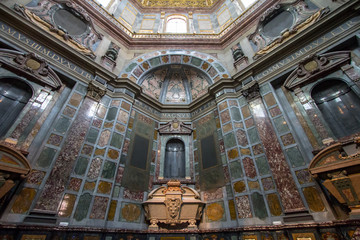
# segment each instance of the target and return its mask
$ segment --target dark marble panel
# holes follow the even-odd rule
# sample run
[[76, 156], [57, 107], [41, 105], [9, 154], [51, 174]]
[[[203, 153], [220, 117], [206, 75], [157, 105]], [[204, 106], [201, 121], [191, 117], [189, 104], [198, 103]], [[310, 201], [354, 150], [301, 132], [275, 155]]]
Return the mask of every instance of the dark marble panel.
[[271, 174], [270, 173], [270, 171], [269, 166], [267, 160], [265, 156], [261, 156], [255, 159], [256, 163], [260, 176], [261, 175]]
[[47, 147], [45, 147], [41, 153], [38, 159], [37, 160], [37, 166], [44, 168], [45, 168], [49, 167], [57, 151], [57, 150]]
[[254, 144], [255, 143], [259, 142], [260, 141], [256, 128], [254, 127], [255, 128], [248, 129], [248, 134], [250, 143]]
[[295, 144], [295, 141], [291, 133], [287, 133], [289, 134], [286, 134], [282, 136], [281, 135], [281, 139], [282, 141], [284, 146], [289, 146], [287, 145]]
[[231, 111], [232, 119], [235, 121], [241, 121], [242, 117], [241, 119], [241, 115], [239, 109], [237, 108], [232, 107], [230, 110]]
[[274, 121], [275, 126], [279, 134], [282, 134], [289, 131], [289, 128], [286, 121], [285, 121], [284, 117], [280, 116], [282, 117], [275, 118]]
[[26, 180], [27, 183], [32, 184], [39, 185], [41, 184], [43, 179], [44, 179], [46, 172], [41, 171], [33, 169], [29, 175]]
[[263, 153], [263, 151], [264, 153], [263, 148], [261, 144], [259, 144], [252, 146], [252, 147], [254, 155], [258, 155]]
[[74, 214], [74, 219], [78, 221], [80, 221], [86, 218], [88, 211], [90, 207], [90, 202], [91, 204], [92, 196], [88, 193], [84, 193], [86, 194], [81, 195], [78, 202], [77, 207]]
[[113, 107], [109, 108], [106, 118], [107, 121], [111, 121], [115, 120], [115, 118], [117, 113], [117, 109], [116, 107]]
[[226, 149], [234, 147], [237, 145], [234, 133], [232, 132], [228, 134], [223, 137], [224, 141], [225, 148], [228, 148]]
[[308, 170], [306, 169], [302, 169], [304, 170], [300, 170], [295, 172], [297, 177], [300, 184], [309, 183], [313, 181], [313, 180]]
[[94, 119], [92, 124], [94, 127], [101, 128], [102, 122], [102, 120], [100, 119]]
[[264, 196], [257, 192], [251, 194], [251, 198], [253, 206], [254, 211], [254, 215], [257, 217], [261, 219], [268, 217], [268, 215], [265, 202], [263, 197]]
[[86, 171], [89, 161], [89, 159], [84, 157], [80, 156], [77, 162], [74, 170], [75, 174], [82, 175], [84, 175]]
[[110, 145], [114, 147], [119, 149], [120, 147], [121, 149], [123, 139], [123, 135], [122, 135], [118, 133], [114, 132], [111, 140]]
[[263, 184], [264, 191], [266, 191], [270, 190], [275, 189], [275, 187], [273, 181], [271, 177], [266, 177], [268, 178], [264, 178], [260, 181], [262, 181], [262, 186]]
[[92, 156], [91, 155], [93, 151], [94, 147], [86, 144], [84, 144], [83, 149], [82, 147], [81, 153], [88, 156]]
[[16, 198], [11, 209], [11, 213], [22, 214], [24, 214], [28, 212], [36, 195], [37, 191], [36, 189], [30, 188], [23, 188]]
[[51, 134], [49, 138], [48, 139], [47, 144], [48, 144], [56, 146], [60, 146], [61, 143], [63, 139], [63, 137], [56, 134]]
[[271, 108], [269, 111], [271, 116], [274, 117], [275, 117], [282, 114], [282, 113], [279, 107], [278, 106]]
[[107, 218], [108, 221], [114, 221], [114, 219], [116, 211], [117, 206], [117, 202], [116, 200], [112, 200], [110, 204], [110, 206]]
[[144, 196], [144, 192], [140, 191], [132, 191], [129, 189], [125, 188], [124, 190], [123, 197], [127, 199], [130, 199], [136, 201], [143, 201]]
[[103, 194], [109, 195], [111, 191], [112, 187], [112, 183], [104, 181], [100, 181], [98, 185], [98, 187], [97, 192]]
[[210, 192], [211, 191], [204, 191], [203, 193], [203, 197], [204, 201], [209, 201], [218, 199], [222, 199], [223, 197], [223, 189], [221, 188], [217, 188], [219, 189], [216, 189]]
[[114, 162], [106, 161], [104, 164], [102, 172], [102, 177], [105, 178], [109, 179], [113, 179], [115, 172], [116, 168], [116, 164]]
[[231, 173], [232, 179], [237, 179], [242, 177], [243, 175], [242, 168], [240, 162], [236, 161], [232, 162], [229, 165]]
[[302, 155], [297, 147], [293, 147], [285, 150], [285, 151], [287, 155], [289, 160], [290, 160], [292, 167], [297, 167], [304, 166], [305, 164], [305, 162], [302, 156]]
[[74, 191], [79, 191], [81, 186], [82, 180], [83, 179], [75, 178], [71, 178], [69, 184], [68, 189]]
[[92, 128], [91, 128], [88, 133], [88, 135], [86, 139], [86, 141], [90, 142], [91, 143], [95, 144], [95, 143], [97, 139], [98, 133], [99, 135], [99, 130]]
[[58, 132], [56, 133], [64, 134], [66, 133], [69, 126], [70, 126], [70, 121], [71, 123], [70, 119], [64, 117], [60, 117], [55, 125], [54, 131]]
[[245, 181], [238, 181], [234, 183], [233, 187], [235, 192], [237, 193], [241, 193], [245, 191], [246, 191], [246, 186]]

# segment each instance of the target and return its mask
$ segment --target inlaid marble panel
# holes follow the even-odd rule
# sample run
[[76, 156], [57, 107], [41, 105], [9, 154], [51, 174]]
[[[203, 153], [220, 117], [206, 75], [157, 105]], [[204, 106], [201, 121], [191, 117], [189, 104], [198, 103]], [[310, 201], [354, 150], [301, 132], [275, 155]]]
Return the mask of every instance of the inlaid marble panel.
[[92, 210], [90, 216], [90, 218], [95, 219], [104, 219], [105, 217], [106, 212], [109, 199], [110, 198], [104, 197], [96, 196], [93, 205]]
[[101, 134], [98, 142], [98, 146], [103, 147], [108, 144], [111, 134], [111, 131], [109, 130], [103, 130]]
[[229, 110], [226, 110], [220, 113], [220, 117], [221, 121], [223, 124], [231, 120]]
[[298, 180], [300, 184], [303, 184], [312, 182], [313, 180], [308, 170], [306, 169], [302, 169], [304, 170], [300, 170], [295, 172]]
[[209, 201], [217, 199], [222, 199], [223, 197], [223, 190], [222, 188], [218, 188], [213, 191], [209, 192], [210, 191], [204, 191], [203, 193], [203, 197], [204, 201]]
[[115, 107], [111, 107], [108, 112], [106, 118], [107, 121], [111, 121], [115, 120], [115, 119], [117, 112], [117, 108]]
[[92, 123], [93, 126], [99, 128], [101, 128], [102, 122], [104, 122], [100, 119], [94, 119]]
[[239, 182], [235, 182], [233, 186], [235, 192], [237, 193], [241, 193], [245, 191], [246, 191], [246, 185], [244, 181], [237, 181]]
[[82, 180], [83, 179], [75, 178], [71, 178], [69, 184], [68, 189], [71, 190], [75, 191], [79, 191], [81, 186]]
[[290, 160], [292, 167], [297, 167], [304, 166], [305, 164], [305, 162], [302, 156], [302, 155], [297, 147], [293, 147], [285, 150], [285, 151], [287, 155], [289, 160]]
[[30, 188], [23, 188], [20, 193], [16, 198], [11, 209], [11, 212], [13, 213], [20, 214], [24, 214], [28, 212], [36, 195], [36, 189]]
[[88, 133], [88, 137], [87, 135], [86, 141], [91, 142], [89, 143], [95, 144], [95, 143], [97, 139], [98, 133], [99, 135], [99, 130], [92, 128], [91, 127]]
[[232, 130], [232, 125], [233, 124], [229, 123], [227, 124], [226, 124], [222, 127], [224, 134]]
[[69, 101], [69, 104], [75, 107], [78, 107], [82, 99], [82, 95], [78, 94], [79, 93], [74, 93]]
[[112, 146], [119, 149], [120, 148], [121, 148], [124, 136], [123, 138], [123, 135], [119, 134], [120, 133], [113, 132], [113, 133], [110, 144]]
[[70, 119], [62, 116], [62, 117], [59, 118], [55, 125], [54, 130], [55, 131], [60, 134], [64, 134], [63, 135], [67, 132], [67, 130], [69, 127], [71, 122]]
[[220, 103], [218, 106], [220, 112], [227, 108], [228, 106], [227, 101], [223, 101], [225, 102]]
[[242, 168], [240, 162], [236, 161], [229, 163], [229, 165], [230, 169], [232, 178], [233, 179], [241, 178], [243, 175]]
[[282, 214], [282, 210], [280, 202], [278, 197], [276, 193], [272, 193], [267, 195], [267, 200], [269, 208], [271, 215], [276, 216], [280, 216]]
[[46, 172], [41, 171], [34, 169], [33, 169], [29, 175], [26, 180], [27, 183], [32, 184], [39, 185], [41, 184], [43, 179], [44, 179]]
[[103, 194], [110, 194], [112, 186], [112, 183], [104, 181], [100, 181], [98, 187], [97, 192]]
[[83, 188], [84, 191], [91, 191], [91, 192], [95, 189], [96, 183], [96, 181], [90, 182], [86, 181]]
[[239, 145], [244, 146], [248, 145], [247, 137], [245, 131], [241, 129], [238, 129], [236, 132], [236, 134]]
[[65, 186], [70, 176], [72, 170], [75, 163], [76, 157], [85, 139], [86, 133], [90, 126], [92, 118], [92, 116], [88, 114], [89, 110], [98, 104], [94, 101], [86, 97], [80, 108], [77, 116], [68, 132], [64, 145], [55, 163], [50, 175], [47, 180], [43, 190], [36, 205], [35, 209], [50, 211], [56, 212], [61, 200]]
[[251, 116], [250, 110], [248, 106], [245, 106], [241, 108], [241, 109], [243, 116], [245, 119]]
[[263, 184], [264, 191], [266, 191], [270, 190], [275, 189], [274, 183], [271, 177], [266, 177], [268, 178], [264, 178], [260, 181], [262, 181], [262, 186]]
[[72, 213], [76, 199], [76, 195], [72, 194], [65, 194], [60, 206], [60, 208], [58, 212], [58, 215], [61, 217], [70, 217]]
[[278, 106], [271, 108], [269, 111], [271, 116], [274, 117], [275, 117], [282, 114], [282, 113], [279, 107]]
[[270, 94], [265, 94], [267, 95], [263, 96], [264, 100], [268, 107], [270, 107], [276, 104], [276, 101], [272, 93], [268, 93]]
[[123, 197], [126, 199], [130, 199], [136, 201], [143, 201], [144, 196], [144, 192], [136, 191], [132, 191], [129, 189], [125, 188], [124, 190]]
[[78, 159], [78, 160], [74, 170], [74, 173], [78, 175], [84, 175], [86, 171], [89, 161], [89, 159], [81, 156]]
[[223, 137], [224, 141], [225, 148], [231, 148], [237, 145], [234, 133], [232, 133], [232, 132], [228, 134]]
[[176, 73], [174, 73], [169, 80], [165, 97], [167, 103], [185, 103], [186, 101], [186, 96], [185, 87], [183, 82], [179, 75]]
[[94, 147], [90, 145], [84, 144], [84, 145], [81, 151], [82, 154], [90, 156], [91, 155], [94, 148]]
[[102, 105], [99, 105], [98, 109], [96, 113], [96, 116], [100, 118], [104, 118], [107, 110], [107, 108]]
[[236, 147], [235, 149], [229, 150], [227, 154], [229, 159], [230, 160], [234, 159], [238, 157], [239, 157], [238, 149]]
[[124, 125], [117, 123], [115, 124], [115, 128], [118, 132], [123, 133], [125, 132], [126, 127]]
[[100, 172], [100, 170], [102, 163], [103, 160], [102, 159], [97, 157], [98, 158], [93, 159], [91, 163], [89, 171], [87, 176], [91, 179], [94, 179], [98, 177]]
[[141, 205], [130, 203], [122, 202], [122, 204], [120, 213], [120, 221], [133, 222], [138, 222], [140, 221], [141, 211]]
[[128, 122], [129, 117], [129, 113], [125, 111], [121, 110], [120, 110], [118, 115], [117, 120], [122, 123], [125, 124]]
[[261, 157], [256, 158], [256, 164], [260, 175], [263, 175], [270, 174], [270, 171], [269, 166], [267, 160], [265, 156], [261, 156]]
[[120, 153], [119, 152], [119, 151], [113, 149], [109, 149], [108, 152], [107, 156], [111, 159], [115, 160], [118, 159]]
[[130, 111], [131, 107], [132, 106], [128, 103], [124, 101], [123, 101], [121, 105], [122, 108], [128, 111]]
[[248, 181], [248, 185], [251, 190], [257, 189], [255, 190], [260, 190], [260, 185], [258, 181]]
[[321, 212], [325, 210], [325, 207], [323, 202], [318, 191], [315, 187], [307, 187], [302, 189], [305, 198], [311, 211], [316, 212]]
[[234, 200], [229, 200], [228, 203], [230, 215], [231, 220], [236, 220], [236, 213]]
[[117, 206], [117, 202], [116, 200], [112, 200], [110, 204], [110, 206], [107, 219], [109, 221], [114, 221], [116, 210]]
[[241, 197], [236, 197], [235, 199], [238, 213], [238, 217], [241, 218], [251, 218], [252, 216], [252, 215], [249, 198], [248, 196], [239, 196]]
[[263, 148], [261, 144], [259, 144], [252, 146], [252, 147], [254, 155], [258, 155], [264, 153]]
[[295, 141], [291, 133], [287, 133], [289, 134], [286, 134], [282, 136], [281, 135], [281, 139], [282, 141], [284, 146], [289, 146], [287, 145], [295, 144]]
[[51, 134], [49, 138], [48, 139], [47, 143], [51, 145], [57, 146], [61, 146], [60, 145], [63, 139], [63, 137], [56, 134]]
[[245, 172], [246, 176], [250, 178], [255, 178], [257, 175], [254, 163], [252, 159], [248, 157], [247, 157], [243, 159], [242, 159]]
[[254, 211], [254, 215], [259, 218], [262, 219], [266, 218], [268, 215], [265, 202], [263, 197], [264, 196], [257, 192], [255, 192], [251, 194], [251, 198], [253, 206]]
[[104, 164], [102, 172], [102, 178], [111, 179], [113, 179], [114, 175], [115, 175], [116, 165], [114, 162], [106, 161]]
[[63, 114], [67, 116], [72, 118], [75, 114], [76, 113], [76, 109], [69, 106], [66, 106], [63, 112]]
[[191, 87], [191, 90], [192, 100], [194, 100], [206, 94], [209, 86], [209, 84], [204, 75], [204, 74], [189, 68], [186, 68], [185, 66], [184, 71], [185, 75], [186, 75]]
[[223, 202], [221, 201], [222, 202], [217, 202], [209, 204], [206, 206], [205, 213], [207, 221], [212, 222], [220, 221], [225, 220], [225, 211]]

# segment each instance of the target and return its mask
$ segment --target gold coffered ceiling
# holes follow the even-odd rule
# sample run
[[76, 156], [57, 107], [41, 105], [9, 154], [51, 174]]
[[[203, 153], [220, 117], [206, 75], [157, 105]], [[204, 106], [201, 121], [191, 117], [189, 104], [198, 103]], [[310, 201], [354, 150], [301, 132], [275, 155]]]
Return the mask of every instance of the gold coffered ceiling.
[[208, 8], [213, 6], [218, 0], [159, 0], [161, 1], [155, 0], [135, 0], [144, 7], [157, 8]]

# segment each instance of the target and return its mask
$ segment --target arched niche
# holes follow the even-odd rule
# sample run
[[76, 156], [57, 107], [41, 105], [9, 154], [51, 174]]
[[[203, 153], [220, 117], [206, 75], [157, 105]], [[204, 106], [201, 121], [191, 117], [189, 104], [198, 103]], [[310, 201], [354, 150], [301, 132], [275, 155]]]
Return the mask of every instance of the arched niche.
[[327, 79], [316, 84], [313, 88], [311, 92], [311, 96], [313, 100], [314, 100], [324, 119], [336, 137], [339, 138], [347, 136], [360, 132], [360, 99], [345, 82], [339, 79]]
[[6, 134], [8, 130], [15, 121], [22, 110], [28, 102], [33, 95], [33, 90], [28, 84], [21, 80], [14, 78], [0, 78], [0, 137]]
[[[158, 130], [160, 137], [161, 146], [160, 149], [160, 170], [158, 178], [161, 179], [170, 179], [187, 180], [191, 179], [190, 162], [190, 147], [192, 130], [190, 124], [186, 124], [180, 121], [175, 118], [174, 120], [165, 124], [162, 124]], [[178, 159], [169, 159], [170, 155], [178, 157]], [[182, 170], [178, 171], [174, 168], [180, 167]], [[171, 165], [175, 165], [173, 170]]]
[[183, 141], [179, 139], [175, 138], [171, 138], [166, 144], [165, 149], [164, 170], [164, 177], [167, 178], [172, 179], [185, 178], [185, 146]]

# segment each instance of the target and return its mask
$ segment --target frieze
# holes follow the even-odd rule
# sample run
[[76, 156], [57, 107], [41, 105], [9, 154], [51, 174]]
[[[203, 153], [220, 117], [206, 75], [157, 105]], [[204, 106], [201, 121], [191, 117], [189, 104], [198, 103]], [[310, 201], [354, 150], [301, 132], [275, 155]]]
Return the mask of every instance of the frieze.
[[57, 54], [49, 49], [38, 43], [29, 38], [25, 35], [17, 31], [13, 28], [0, 21], [0, 32], [10, 36], [28, 46], [39, 54], [39, 55], [46, 56], [59, 63], [66, 68], [90, 80], [94, 78], [94, 76], [69, 61], [63, 57]]
[[347, 21], [341, 25], [329, 32], [323, 35], [312, 42], [306, 46], [289, 55], [288, 57], [284, 58], [275, 64], [255, 76], [255, 80], [258, 81], [263, 78], [280, 69], [290, 63], [292, 63], [297, 59], [316, 49], [322, 44], [328, 42], [333, 38], [339, 35], [348, 30], [359, 23], [360, 21], [360, 17], [358, 16]]
[[179, 121], [176, 117], [175, 119], [165, 124], [161, 124], [160, 129], [159, 127], [158, 131], [160, 135], [167, 134], [182, 134], [191, 135], [193, 129], [192, 129], [190, 124], [184, 124], [186, 123]]

